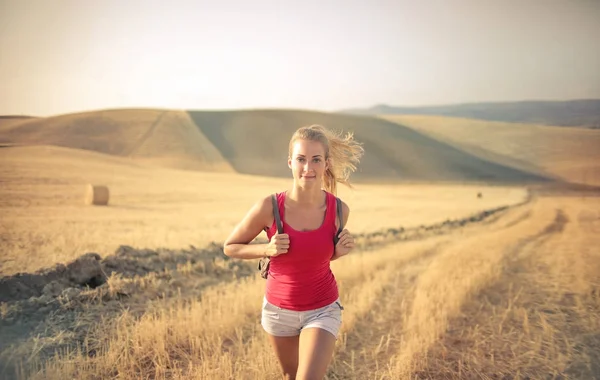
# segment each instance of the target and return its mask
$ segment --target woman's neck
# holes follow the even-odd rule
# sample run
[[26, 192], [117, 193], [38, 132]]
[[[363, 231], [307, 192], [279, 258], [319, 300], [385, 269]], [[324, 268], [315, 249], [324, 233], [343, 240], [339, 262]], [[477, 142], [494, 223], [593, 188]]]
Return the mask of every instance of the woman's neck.
[[313, 206], [317, 207], [321, 206], [324, 202], [325, 196], [324, 191], [318, 186], [313, 187], [309, 188], [304, 188], [297, 186], [293, 186], [291, 190], [287, 192], [287, 197], [295, 203], [301, 206], [306, 206], [310, 207]]

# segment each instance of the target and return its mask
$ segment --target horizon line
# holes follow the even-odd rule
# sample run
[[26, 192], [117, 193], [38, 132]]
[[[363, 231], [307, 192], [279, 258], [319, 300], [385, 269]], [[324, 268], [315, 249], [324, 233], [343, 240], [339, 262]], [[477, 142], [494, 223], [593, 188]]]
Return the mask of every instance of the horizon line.
[[442, 103], [427, 105], [416, 105], [412, 106], [398, 105], [393, 105], [390, 103], [376, 103], [370, 106], [359, 106], [342, 108], [335, 110], [326, 110], [314, 108], [294, 107], [241, 107], [235, 108], [231, 107], [217, 108], [192, 108], [137, 106], [109, 107], [103, 108], [93, 108], [82, 110], [68, 112], [56, 113], [42, 116], [30, 114], [0, 114], [0, 118], [36, 118], [51, 117], [92, 112], [123, 110], [150, 110], [206, 112], [232, 112], [255, 111], [298, 111], [328, 113], [342, 113], [350, 111], [366, 110], [370, 110], [377, 107], [402, 108], [423, 109], [441, 107], [453, 107], [469, 105], [488, 105], [530, 103], [564, 103], [588, 101], [600, 101], [600, 98], [572, 98], [560, 100], [526, 99], [520, 100], [468, 102], [446, 103]]

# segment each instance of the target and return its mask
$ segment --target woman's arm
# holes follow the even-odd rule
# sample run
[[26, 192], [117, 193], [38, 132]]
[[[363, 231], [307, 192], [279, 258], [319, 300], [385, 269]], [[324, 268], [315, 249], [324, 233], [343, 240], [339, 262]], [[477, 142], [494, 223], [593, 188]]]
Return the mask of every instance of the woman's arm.
[[271, 257], [286, 253], [289, 247], [289, 238], [287, 234], [275, 234], [269, 243], [263, 244], [250, 244], [251, 241], [262, 232], [265, 228], [273, 223], [273, 206], [270, 195], [254, 204], [243, 219], [234, 229], [225, 242], [223, 247], [225, 255], [233, 258], [244, 259], [255, 259], [268, 256]]

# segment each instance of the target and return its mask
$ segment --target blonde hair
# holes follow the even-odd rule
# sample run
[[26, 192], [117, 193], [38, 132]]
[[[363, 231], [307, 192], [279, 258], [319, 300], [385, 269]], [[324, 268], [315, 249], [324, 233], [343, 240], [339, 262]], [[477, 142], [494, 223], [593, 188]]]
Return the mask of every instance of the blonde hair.
[[349, 179], [351, 174], [356, 170], [364, 151], [360, 143], [354, 140], [353, 133], [349, 132], [343, 138], [341, 132], [337, 132], [327, 129], [321, 125], [313, 124], [313, 125], [301, 127], [293, 134], [289, 144], [289, 156], [291, 157], [295, 141], [300, 140], [308, 140], [321, 142], [325, 150], [325, 159], [329, 161], [329, 166], [325, 173], [323, 180], [325, 190], [336, 195], [338, 182], [352, 188]]

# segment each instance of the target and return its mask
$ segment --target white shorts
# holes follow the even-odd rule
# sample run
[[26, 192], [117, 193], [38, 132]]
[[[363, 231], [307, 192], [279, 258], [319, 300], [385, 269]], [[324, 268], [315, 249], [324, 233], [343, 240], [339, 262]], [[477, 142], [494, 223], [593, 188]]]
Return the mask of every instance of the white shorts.
[[304, 311], [296, 311], [281, 308], [270, 303], [263, 297], [261, 324], [264, 330], [271, 335], [282, 337], [298, 336], [303, 328], [320, 328], [329, 332], [337, 338], [342, 321], [342, 313], [343, 307], [340, 302], [339, 298], [332, 303], [323, 307], [316, 309]]

